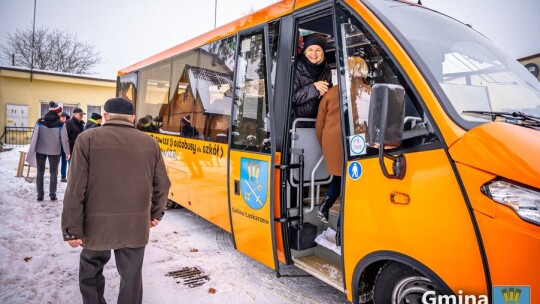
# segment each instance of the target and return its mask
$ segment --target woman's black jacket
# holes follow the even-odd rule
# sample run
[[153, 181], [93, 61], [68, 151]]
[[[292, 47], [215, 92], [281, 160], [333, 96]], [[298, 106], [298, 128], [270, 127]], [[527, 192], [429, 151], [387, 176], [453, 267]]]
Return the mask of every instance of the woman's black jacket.
[[324, 80], [330, 84], [329, 87], [332, 87], [332, 80], [330, 68], [326, 65], [318, 80], [311, 76], [302, 60], [298, 60], [296, 64], [296, 69], [294, 75], [293, 89], [292, 114], [293, 120], [297, 118], [316, 118], [320, 99], [320, 95], [319, 92], [313, 84], [315, 82]]

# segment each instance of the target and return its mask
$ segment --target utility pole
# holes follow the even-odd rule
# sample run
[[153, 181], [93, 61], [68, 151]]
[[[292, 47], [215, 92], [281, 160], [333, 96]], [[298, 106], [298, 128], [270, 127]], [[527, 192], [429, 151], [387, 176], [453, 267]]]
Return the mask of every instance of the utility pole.
[[214, 28], [216, 28], [217, 22], [216, 24], [217, 16], [217, 0], [215, 0], [215, 13], [214, 24]]
[[35, 47], [35, 29], [36, 11], [36, 4], [37, 0], [34, 0], [34, 9], [33, 22], [32, 41], [32, 46], [31, 63], [30, 80], [32, 83], [33, 77], [33, 70]]

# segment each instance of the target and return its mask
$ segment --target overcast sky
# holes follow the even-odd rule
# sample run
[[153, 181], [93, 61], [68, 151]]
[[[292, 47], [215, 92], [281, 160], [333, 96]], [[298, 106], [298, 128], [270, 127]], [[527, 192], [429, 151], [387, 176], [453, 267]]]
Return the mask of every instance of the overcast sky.
[[[214, 25], [214, 0], [198, 0], [192, 1], [178, 0], [37, 0], [36, 27], [47, 27], [51, 29], [66, 30], [77, 35], [79, 41], [93, 44], [104, 62], [94, 69], [95, 76], [114, 79], [118, 70], [212, 29]], [[422, 0], [423, 5], [435, 9], [464, 22], [470, 24], [508, 52], [512, 57], [519, 58], [540, 53], [540, 0]], [[0, 0], [0, 43], [6, 42], [6, 33], [32, 27], [34, 0]], [[252, 9], [256, 10], [277, 1], [269, 0], [217, 0], [217, 26], [223, 25], [240, 17]]]

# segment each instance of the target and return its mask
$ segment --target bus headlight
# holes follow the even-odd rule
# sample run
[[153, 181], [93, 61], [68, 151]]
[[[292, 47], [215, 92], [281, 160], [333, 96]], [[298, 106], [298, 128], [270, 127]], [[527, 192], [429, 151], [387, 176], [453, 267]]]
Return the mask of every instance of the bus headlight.
[[540, 192], [532, 189], [517, 185], [508, 181], [500, 180], [495, 180], [483, 185], [481, 189], [484, 194], [496, 202], [509, 206], [524, 220], [540, 225]]

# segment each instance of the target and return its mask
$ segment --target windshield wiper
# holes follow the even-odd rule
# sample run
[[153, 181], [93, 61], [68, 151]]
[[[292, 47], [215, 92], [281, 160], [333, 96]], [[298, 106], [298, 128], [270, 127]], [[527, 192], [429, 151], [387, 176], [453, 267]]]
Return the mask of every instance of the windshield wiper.
[[506, 122], [520, 125], [529, 126], [540, 126], [540, 117], [529, 115], [519, 111], [515, 112], [507, 112], [485, 111], [463, 111], [462, 114], [472, 114], [473, 117], [477, 115], [482, 116], [490, 116], [492, 121], [497, 121], [498, 118], [503, 118], [505, 123]]

